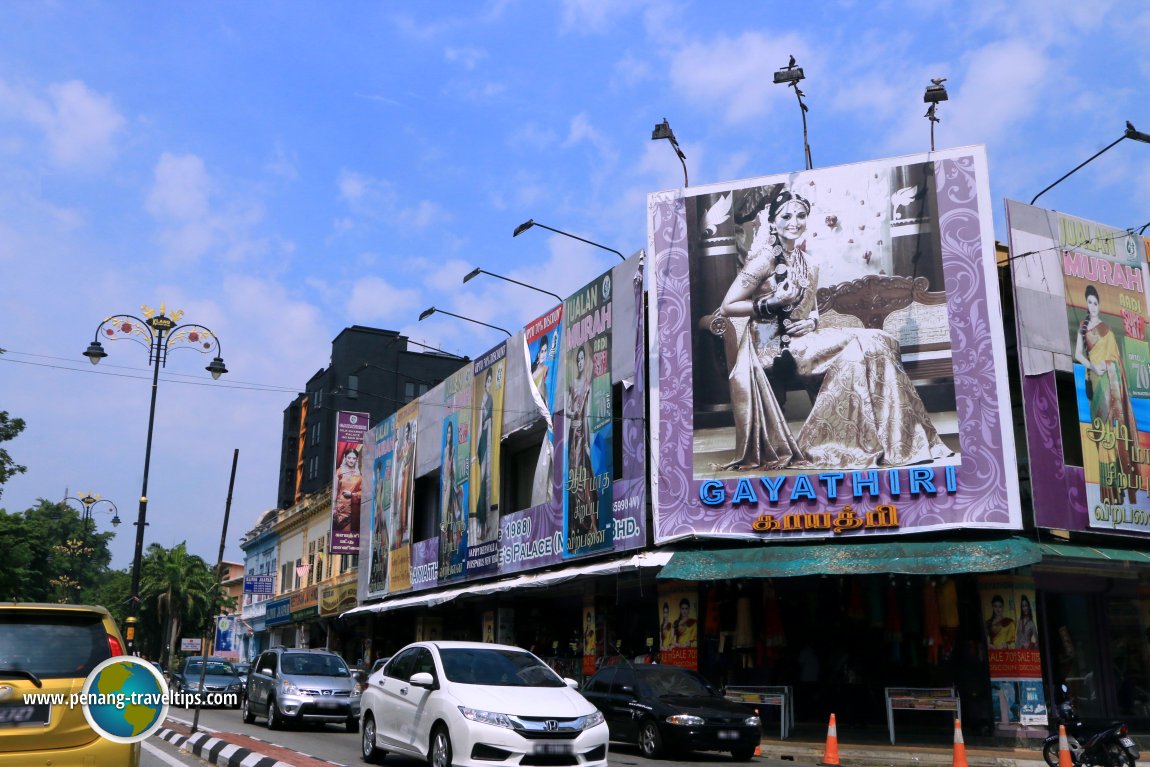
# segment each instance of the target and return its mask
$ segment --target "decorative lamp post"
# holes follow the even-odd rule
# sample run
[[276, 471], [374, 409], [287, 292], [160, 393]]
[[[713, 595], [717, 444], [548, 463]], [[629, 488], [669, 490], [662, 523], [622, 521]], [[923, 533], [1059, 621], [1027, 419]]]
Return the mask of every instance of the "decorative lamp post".
[[132, 340], [147, 348], [153, 370], [143, 476], [136, 527], [136, 535], [131, 574], [131, 592], [126, 634], [127, 652], [132, 655], [140, 599], [139, 590], [148, 499], [147, 495], [158, 383], [160, 368], [166, 366], [168, 353], [173, 349], [188, 348], [207, 354], [215, 354], [206, 369], [216, 380], [227, 371], [220, 353], [220, 344], [215, 334], [205, 326], [190, 323], [178, 324], [185, 313], [177, 309], [168, 316], [165, 305], [161, 304], [158, 311], [145, 306], [141, 307], [146, 319], [126, 314], [115, 315], [106, 319], [97, 326], [93, 340], [84, 354], [94, 366], [107, 356], [100, 340]]

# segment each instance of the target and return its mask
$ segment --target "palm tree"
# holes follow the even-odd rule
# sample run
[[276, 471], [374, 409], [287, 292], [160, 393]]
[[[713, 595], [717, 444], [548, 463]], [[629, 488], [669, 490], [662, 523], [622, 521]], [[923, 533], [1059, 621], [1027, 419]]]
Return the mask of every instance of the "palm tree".
[[142, 605], [153, 607], [164, 638], [162, 649], [161, 662], [167, 665], [175, 653], [176, 644], [185, 625], [199, 630], [207, 621], [218, 601], [218, 588], [216, 578], [202, 558], [187, 551], [185, 541], [169, 549], [154, 543], [149, 546], [141, 566], [140, 596]]

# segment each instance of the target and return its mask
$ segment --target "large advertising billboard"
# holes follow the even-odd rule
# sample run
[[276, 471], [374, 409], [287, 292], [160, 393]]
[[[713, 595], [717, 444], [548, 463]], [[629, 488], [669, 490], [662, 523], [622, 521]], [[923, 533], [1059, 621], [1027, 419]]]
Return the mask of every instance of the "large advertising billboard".
[[411, 589], [411, 570], [412, 526], [414, 495], [416, 438], [420, 411], [418, 401], [403, 405], [396, 413], [396, 434], [393, 463], [392, 499], [387, 528], [390, 551], [388, 561], [388, 590], [393, 592]]
[[498, 540], [500, 513], [499, 481], [507, 353], [507, 344], [503, 343], [478, 358], [473, 364], [472, 424], [471, 463], [471, 475], [474, 486], [468, 522], [467, 569], [469, 576], [495, 572], [498, 562]]
[[331, 553], [345, 553], [358, 554], [360, 550], [360, 516], [363, 480], [361, 462], [364, 436], [370, 425], [370, 414], [361, 412], [349, 412], [339, 411], [337, 415], [335, 465], [332, 486], [332, 496]]
[[370, 596], [386, 592], [390, 545], [388, 526], [393, 502], [392, 488], [394, 473], [394, 455], [396, 436], [396, 416], [391, 414], [365, 434], [364, 455], [364, 464], [370, 464], [371, 475], [369, 529], [368, 543], [366, 547], [368, 570], [366, 593]]
[[649, 200], [649, 243], [655, 258], [651, 304], [652, 452], [660, 457], [652, 483], [656, 543], [694, 536], [765, 539], [895, 534], [961, 527], [1016, 529], [1021, 527], [1001, 315], [996, 284], [992, 219], [984, 149], [972, 147], [655, 194]]
[[1129, 231], [1007, 200], [1012, 267], [1036, 524], [1048, 527], [1133, 534], [1150, 532], [1150, 348], [1147, 342], [1147, 241]]
[[473, 375], [472, 367], [468, 365], [447, 378], [443, 386], [444, 416], [441, 429], [442, 443], [440, 481], [439, 562], [437, 574], [440, 581], [458, 580], [466, 576], [468, 541], [468, 528], [467, 519], [471, 486], [470, 479], [471, 412]]

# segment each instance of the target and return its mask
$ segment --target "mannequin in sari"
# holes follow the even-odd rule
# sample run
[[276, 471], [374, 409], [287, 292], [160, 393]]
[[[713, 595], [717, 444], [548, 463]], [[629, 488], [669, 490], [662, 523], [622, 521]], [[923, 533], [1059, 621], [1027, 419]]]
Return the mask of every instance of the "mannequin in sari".
[[[1137, 443], [1137, 430], [1124, 367], [1118, 342], [1109, 325], [1100, 318], [1100, 295], [1093, 285], [1088, 285], [1085, 294], [1088, 316], [1080, 325], [1076, 343], [1075, 360], [1085, 366], [1091, 425], [1095, 429], [1108, 429], [1115, 439], [1095, 442], [1098, 451], [1100, 500], [1104, 503], [1122, 503], [1125, 489], [1131, 503], [1135, 502], [1135, 490], [1128, 486], [1134, 484], [1138, 471], [1131, 458], [1127, 439]], [[1126, 477], [1125, 488], [1119, 478], [1121, 474]]]
[[[820, 328], [816, 297], [819, 269], [804, 235], [811, 205], [803, 198], [784, 189], [759, 215], [760, 222], [746, 264], [727, 292], [720, 312], [729, 317], [749, 317], [729, 380], [736, 423], [737, 459], [726, 468], [770, 470], [788, 466], [835, 468], [921, 464], [952, 454], [938, 435], [915, 388], [902, 367], [899, 342], [883, 330]], [[800, 382], [813, 394], [813, 406], [797, 438], [792, 435], [771, 385], [771, 375]]]

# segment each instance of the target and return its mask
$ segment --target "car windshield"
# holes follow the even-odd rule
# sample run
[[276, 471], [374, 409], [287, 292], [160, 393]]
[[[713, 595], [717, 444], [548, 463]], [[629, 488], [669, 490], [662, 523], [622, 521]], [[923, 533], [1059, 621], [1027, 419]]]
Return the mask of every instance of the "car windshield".
[[188, 664], [185, 670], [185, 676], [197, 676], [203, 673], [213, 676], [231, 676], [236, 674], [235, 670], [230, 664], [222, 662], [210, 662], [206, 664], [206, 673], [204, 670], [204, 664], [199, 662], [194, 662]]
[[101, 662], [111, 656], [107, 635], [100, 616], [87, 614], [61, 615], [25, 615], [6, 613], [0, 623], [0, 679], [31, 673], [40, 678], [84, 678]]
[[555, 672], [530, 653], [516, 650], [476, 648], [441, 648], [439, 652], [447, 680], [461, 684], [521, 687], [562, 687], [566, 684]]
[[292, 675], [345, 677], [349, 676], [348, 668], [342, 659], [333, 655], [315, 655], [314, 654], [287, 654], [282, 657], [281, 664], [282, 673]]
[[639, 676], [640, 685], [643, 690], [656, 697], [699, 696], [714, 696], [718, 693], [700, 676], [691, 671], [666, 667], [644, 669]]

